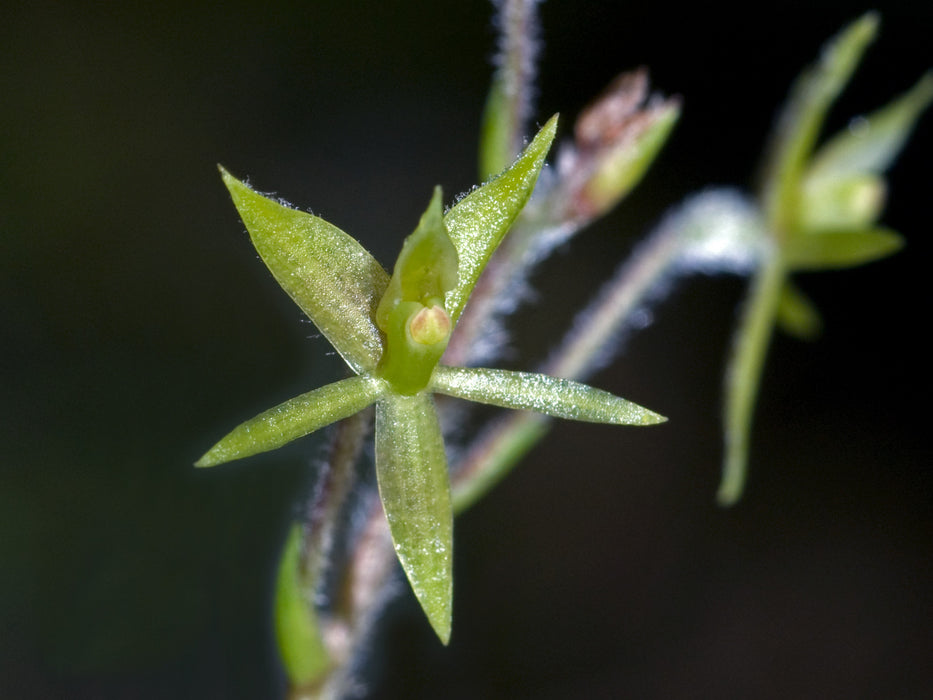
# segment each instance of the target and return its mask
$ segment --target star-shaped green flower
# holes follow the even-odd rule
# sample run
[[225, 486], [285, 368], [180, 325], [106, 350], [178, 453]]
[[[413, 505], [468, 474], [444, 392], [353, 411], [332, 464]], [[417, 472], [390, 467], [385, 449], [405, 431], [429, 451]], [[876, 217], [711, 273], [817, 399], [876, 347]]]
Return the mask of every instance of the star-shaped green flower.
[[576, 382], [538, 374], [490, 369], [451, 367], [439, 364], [452, 332], [484, 267], [530, 196], [556, 132], [557, 117], [548, 122], [510, 168], [442, 213], [441, 190], [437, 188], [416, 230], [405, 241], [391, 277], [355, 239], [318, 217], [288, 207], [257, 193], [222, 169], [223, 179], [261, 257], [281, 285], [340, 354], [356, 375], [295, 397], [243, 423], [212, 447], [195, 465], [207, 467], [274, 449], [372, 405], [376, 405], [375, 458], [379, 491], [398, 558], [435, 632], [445, 644], [450, 636], [452, 583], [452, 511], [445, 449], [432, 395], [438, 393], [508, 408], [532, 410], [556, 417], [613, 424], [645, 425], [661, 422], [664, 418], [629, 401]]
[[911, 90], [872, 114], [853, 121], [850, 126], [815, 149], [827, 113], [852, 76], [866, 48], [876, 35], [879, 21], [876, 13], [868, 13], [849, 25], [825, 47], [818, 62], [799, 77], [779, 119], [770, 146], [760, 199], [767, 237], [765, 254], [754, 278], [734, 346], [727, 377], [725, 413], [725, 455], [718, 499], [723, 506], [737, 502], [744, 487], [752, 412], [769, 339], [775, 325], [803, 339], [815, 336], [821, 326], [818, 310], [788, 279], [793, 272], [846, 268], [880, 259], [898, 251], [904, 242], [898, 234], [877, 224], [884, 203], [886, 186], [882, 174], [892, 163], [905, 143], [915, 122], [933, 100], [933, 73], [926, 73]]

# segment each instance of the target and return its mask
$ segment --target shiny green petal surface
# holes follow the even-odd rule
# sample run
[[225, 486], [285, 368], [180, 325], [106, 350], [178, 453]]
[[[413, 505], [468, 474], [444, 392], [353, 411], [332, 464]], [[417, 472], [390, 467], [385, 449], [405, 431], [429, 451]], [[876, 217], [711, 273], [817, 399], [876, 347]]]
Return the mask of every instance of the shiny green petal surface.
[[546, 124], [510, 168], [494, 179], [470, 193], [447, 212], [444, 221], [459, 254], [459, 280], [456, 288], [447, 294], [445, 306], [453, 321], [458, 319], [481, 273], [489, 259], [530, 197], [556, 132], [557, 120], [556, 114]]
[[209, 467], [275, 449], [339, 420], [354, 414], [375, 402], [386, 390], [385, 382], [366, 375], [348, 378], [305, 393], [276, 406], [239, 425], [215, 445], [194, 464], [199, 467]]
[[540, 374], [502, 370], [438, 366], [435, 372], [431, 387], [436, 392], [473, 401], [514, 409], [533, 411], [555, 417], [573, 420], [621, 425], [648, 425], [666, 421], [664, 417], [625, 399], [581, 383]]
[[445, 645], [450, 637], [452, 604], [452, 547], [453, 517], [445, 451], [437, 416], [432, 399], [426, 392], [412, 396], [388, 395], [378, 402], [376, 408], [376, 472], [380, 495], [397, 555], [415, 594], [437, 635]]
[[383, 352], [382, 338], [374, 322], [375, 311], [389, 281], [389, 276], [374, 258], [352, 237], [320, 218], [285, 206], [254, 191], [221, 168], [223, 179], [258, 252], [275, 278], [356, 373], [374, 369]]

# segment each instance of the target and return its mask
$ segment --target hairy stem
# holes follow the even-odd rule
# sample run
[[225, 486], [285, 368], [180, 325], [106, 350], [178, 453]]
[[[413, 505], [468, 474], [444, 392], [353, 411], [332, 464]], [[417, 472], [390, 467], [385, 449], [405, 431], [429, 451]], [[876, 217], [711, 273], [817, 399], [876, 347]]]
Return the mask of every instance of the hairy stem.
[[493, 0], [497, 8], [496, 23], [500, 34], [497, 54], [495, 59], [497, 66], [483, 118], [480, 153], [480, 179], [484, 181], [507, 168], [522, 148], [526, 125], [532, 111], [535, 69], [538, 47], [537, 0]]

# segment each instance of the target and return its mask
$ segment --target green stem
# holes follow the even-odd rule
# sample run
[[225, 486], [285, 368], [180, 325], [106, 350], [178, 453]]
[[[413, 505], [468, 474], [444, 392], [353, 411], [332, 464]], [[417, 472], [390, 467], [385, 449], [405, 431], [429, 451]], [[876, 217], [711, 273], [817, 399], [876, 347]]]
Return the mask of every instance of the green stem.
[[726, 373], [724, 425], [725, 435], [725, 451], [722, 479], [717, 495], [717, 501], [724, 506], [732, 505], [740, 498], [746, 481], [749, 437], [753, 416], [755, 399], [757, 395], [764, 361], [774, 325], [786, 272], [782, 258], [776, 253], [769, 256], [754, 278], [735, 339], [729, 368]]
[[536, 0], [498, 0], [497, 23], [500, 31], [499, 50], [496, 60], [498, 65], [487, 101], [482, 123], [479, 168], [481, 181], [485, 181], [508, 167], [520, 151], [525, 134], [525, 126], [531, 113], [535, 62], [538, 50], [537, 31]]

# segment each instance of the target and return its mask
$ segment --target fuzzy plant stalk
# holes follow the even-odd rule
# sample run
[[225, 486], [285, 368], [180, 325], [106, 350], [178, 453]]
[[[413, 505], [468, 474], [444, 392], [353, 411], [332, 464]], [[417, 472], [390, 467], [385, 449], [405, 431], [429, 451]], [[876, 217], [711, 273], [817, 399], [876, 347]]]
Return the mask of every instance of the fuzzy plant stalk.
[[[305, 512], [288, 534], [279, 565], [274, 612], [276, 637], [293, 698], [339, 698], [353, 687], [354, 666], [382, 607], [392, 594], [396, 560], [439, 639], [446, 644], [451, 635], [453, 517], [487, 493], [544, 436], [554, 417], [620, 425], [651, 425], [665, 418], [630, 401], [581, 383], [615, 357], [639, 315], [688, 273], [735, 273], [752, 278], [727, 373], [723, 479], [717, 499], [726, 506], [739, 499], [745, 479], [751, 417], [767, 346], [774, 324], [800, 337], [813, 337], [820, 323], [814, 308], [787, 279], [793, 271], [846, 267], [887, 256], [902, 244], [898, 235], [877, 226], [886, 187], [882, 177], [933, 96], [933, 76], [927, 75], [908, 93], [815, 150], [816, 140], [827, 111], [849, 78], [878, 25], [875, 14], [864, 15], [828, 44], [818, 63], [798, 79], [768, 149], [759, 196], [730, 189], [704, 190], [673, 209], [614, 274], [536, 373], [481, 368], [508, 342], [506, 319], [528, 295], [528, 278], [539, 261], [619, 203], [635, 187], [662, 148], [680, 115], [680, 99], [650, 94], [645, 69], [622, 74], [580, 116], [549, 169], [544, 167], [557, 132], [556, 115], [522, 148], [533, 109], [535, 55], [538, 51], [537, 1], [496, 0], [501, 41], [481, 131], [480, 176], [484, 183], [446, 209], [438, 187], [413, 233], [405, 240], [390, 273], [355, 239], [324, 220], [262, 194], [221, 168], [222, 178], [258, 252], [274, 277], [345, 360], [351, 376], [293, 398], [240, 424], [208, 450], [195, 464], [210, 467], [270, 450], [333, 424], [330, 449]], [[464, 409], [452, 410], [449, 397], [511, 409], [463, 439]], [[339, 594], [320, 602], [338, 539], [348, 552], [338, 574]], [[357, 473], [372, 434], [378, 495], [370, 494]], [[348, 534], [338, 526], [349, 507], [362, 515]], [[454, 450], [445, 445], [445, 433], [459, 436]]]

